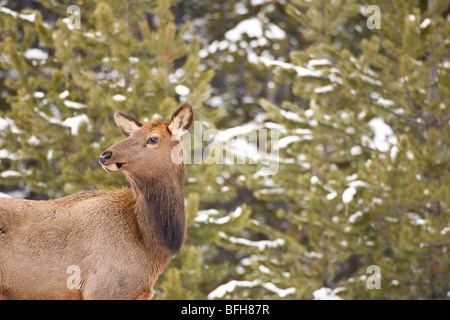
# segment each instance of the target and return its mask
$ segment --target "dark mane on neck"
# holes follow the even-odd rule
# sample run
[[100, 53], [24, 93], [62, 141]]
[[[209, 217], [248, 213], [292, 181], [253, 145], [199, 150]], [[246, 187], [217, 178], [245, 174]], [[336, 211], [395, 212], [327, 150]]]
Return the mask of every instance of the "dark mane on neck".
[[136, 217], [139, 229], [144, 242], [147, 247], [154, 247], [154, 241], [158, 241], [168, 249], [173, 254], [177, 254], [181, 248], [185, 237], [186, 229], [184, 198], [182, 187], [171, 181], [160, 181], [154, 180], [144, 183], [140, 183], [133, 179], [130, 180], [133, 187], [136, 198]]

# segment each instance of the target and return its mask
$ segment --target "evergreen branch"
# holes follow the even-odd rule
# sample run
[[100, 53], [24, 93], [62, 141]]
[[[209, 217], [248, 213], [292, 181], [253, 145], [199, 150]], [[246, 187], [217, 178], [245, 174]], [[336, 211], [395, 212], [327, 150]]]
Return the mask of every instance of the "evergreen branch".
[[375, 104], [372, 104], [370, 105], [380, 110], [384, 111], [393, 115], [398, 118], [409, 122], [419, 126], [423, 126], [424, 124], [418, 121], [412, 117], [407, 116], [399, 114], [395, 112], [394, 111], [379, 105]]
[[[354, 137], [343, 130], [338, 128], [336, 128], [328, 124], [321, 122], [319, 122], [319, 124], [326, 128], [339, 133], [343, 135], [342, 138], [346, 141], [359, 146], [364, 149], [368, 150], [372, 152], [378, 151], [380, 150], [374, 149], [372, 148], [364, 145], [354, 138]], [[331, 138], [333, 139], [328, 139], [327, 141], [331, 140], [335, 140], [335, 137]]]

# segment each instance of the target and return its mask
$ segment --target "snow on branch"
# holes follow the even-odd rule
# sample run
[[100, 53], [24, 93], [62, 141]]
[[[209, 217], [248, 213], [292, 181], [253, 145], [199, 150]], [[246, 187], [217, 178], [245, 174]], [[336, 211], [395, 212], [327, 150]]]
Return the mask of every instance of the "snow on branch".
[[19, 17], [20, 19], [28, 21], [34, 23], [36, 18], [36, 13], [28, 14], [21, 14], [14, 11], [8, 8], [4, 7], [0, 7], [0, 12], [3, 13], [7, 14], [15, 18]]
[[296, 292], [296, 288], [292, 287], [285, 289], [281, 289], [276, 286], [270, 282], [262, 282], [261, 280], [245, 281], [232, 280], [225, 284], [221, 285], [208, 294], [208, 299], [222, 298], [228, 293], [232, 293], [237, 287], [246, 288], [252, 288], [257, 286], [261, 286], [267, 290], [272, 292], [276, 294], [280, 297], [283, 298], [287, 296]]
[[243, 238], [238, 238], [231, 236], [226, 235], [224, 232], [220, 232], [218, 233], [220, 237], [229, 241], [235, 244], [239, 244], [251, 247], [254, 247], [261, 251], [265, 250], [267, 248], [274, 248], [282, 246], [285, 244], [285, 240], [280, 238], [273, 240], [274, 241], [269, 240], [253, 241]]
[[218, 215], [219, 211], [215, 209], [203, 210], [197, 212], [197, 216], [195, 219], [196, 222], [206, 223], [219, 224], [224, 224], [239, 217], [240, 216], [242, 212], [242, 208], [238, 207], [236, 210], [229, 215], [217, 219], [211, 216]]

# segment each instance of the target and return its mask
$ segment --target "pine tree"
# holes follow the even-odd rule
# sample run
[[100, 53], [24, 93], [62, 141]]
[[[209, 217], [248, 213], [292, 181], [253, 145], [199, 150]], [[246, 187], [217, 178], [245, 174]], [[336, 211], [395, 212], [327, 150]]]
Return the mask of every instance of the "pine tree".
[[[120, 175], [106, 175], [98, 164], [98, 156], [105, 149], [122, 138], [112, 118], [114, 111], [123, 110], [143, 120], [156, 116], [168, 118], [182, 102], [188, 101], [194, 106], [195, 119], [212, 128], [219, 115], [218, 110], [205, 107], [202, 102], [208, 96], [213, 70], [200, 69], [199, 40], [192, 32], [190, 22], [177, 27], [169, 0], [133, 2], [85, 1], [79, 8], [79, 16], [74, 17], [80, 19], [79, 30], [67, 10], [67, 5], [41, 0], [37, 10], [24, 9], [21, 13], [2, 7], [0, 51], [4, 53], [1, 60], [3, 71], [2, 88], [5, 98], [0, 110], [1, 182], [4, 191], [19, 187], [27, 197], [54, 198], [86, 189], [111, 189], [126, 185], [126, 179]], [[161, 278], [155, 289], [157, 298], [185, 298], [202, 297], [196, 284], [202, 281], [190, 272], [197, 269], [196, 275], [201, 278], [206, 276], [198, 270], [204, 253], [195, 241], [195, 233], [190, 232], [190, 239], [181, 253]], [[187, 167], [189, 180], [186, 187], [188, 207], [198, 207], [199, 196], [214, 192], [200, 188], [202, 180], [213, 186], [203, 168]], [[183, 286], [183, 290], [174, 290], [169, 284], [174, 282]], [[208, 243], [207, 239], [196, 239], [200, 244]], [[208, 168], [212, 175], [218, 169]]]
[[[192, 164], [188, 164], [185, 187], [188, 239], [179, 255], [175, 257], [155, 286], [155, 299], [319, 299], [323, 293], [348, 299], [446, 299], [449, 291], [449, 162], [449, 41], [449, 0], [383, 1], [346, 0], [328, 1], [241, 1], [203, 2], [159, 0], [155, 1], [80, 1], [80, 29], [73, 23], [77, 19], [63, 2], [40, 0], [30, 5], [5, 1], [0, 8], [0, 191], [31, 198], [55, 198], [84, 189], [111, 189], [127, 184], [121, 175], [106, 175], [97, 164], [99, 153], [122, 138], [113, 121], [113, 112], [121, 109], [143, 120], [156, 116], [167, 118], [184, 100], [193, 104], [196, 123], [189, 140]], [[264, 142], [263, 130], [268, 133], [268, 155], [261, 153]], [[224, 163], [219, 161], [230, 150], [238, 154]], [[279, 167], [275, 175], [264, 163], [264, 159]]]
[[[299, 297], [310, 298], [313, 292], [323, 286], [336, 290], [343, 298], [430, 299], [445, 299], [449, 281], [448, 224], [450, 213], [448, 206], [448, 166], [445, 160], [449, 156], [448, 123], [448, 60], [449, 47], [445, 40], [448, 33], [447, 1], [436, 2], [428, 8], [420, 2], [376, 2], [381, 10], [381, 29], [375, 29], [353, 47], [345, 45], [338, 30], [348, 30], [348, 23], [360, 15], [351, 5], [340, 2], [326, 3], [297, 1], [287, 10], [305, 29], [304, 33], [321, 39], [301, 51], [292, 51], [290, 64], [271, 63], [279, 66], [275, 72], [293, 78], [293, 93], [304, 99], [304, 106], [285, 101], [280, 107], [265, 100], [260, 101], [269, 118], [283, 125], [286, 145], [281, 153], [294, 160], [294, 164], [281, 164], [280, 173], [273, 178], [276, 186], [282, 189], [291, 209], [282, 215], [292, 224], [289, 228], [295, 232], [286, 235], [295, 244], [295, 236], [309, 253], [310, 262], [298, 260], [292, 266], [296, 271], [289, 274], [297, 284]], [[356, 30], [364, 28], [366, 15], [361, 17]], [[306, 22], [329, 15], [335, 19], [324, 19], [311, 24]], [[378, 267], [381, 277], [377, 279], [370, 266]], [[292, 261], [288, 255], [281, 255], [279, 261]], [[370, 3], [359, 5], [363, 13]], [[379, 281], [382, 289], [370, 285]]]

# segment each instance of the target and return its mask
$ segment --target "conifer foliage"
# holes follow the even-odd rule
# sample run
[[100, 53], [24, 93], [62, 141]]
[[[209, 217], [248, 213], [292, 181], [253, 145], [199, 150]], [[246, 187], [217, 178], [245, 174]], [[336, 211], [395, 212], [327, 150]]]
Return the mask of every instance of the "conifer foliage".
[[[37, 199], [55, 198], [87, 189], [112, 189], [127, 185], [124, 176], [104, 173], [97, 163], [100, 152], [122, 138], [113, 121], [113, 112], [123, 110], [142, 120], [170, 116], [180, 104], [188, 100], [193, 105], [196, 122], [185, 144], [192, 146], [185, 187], [188, 234], [186, 243], [155, 285], [155, 299], [448, 299], [450, 292], [450, 166], [450, 40], [450, 4], [449, 0], [377, 1], [353, 0], [315, 1], [298, 0], [154, 1], [77, 1], [70, 7], [65, 1], [41, 0], [22, 2], [5, 0], [0, 5], [0, 195]], [[265, 145], [270, 152], [260, 153]]]

